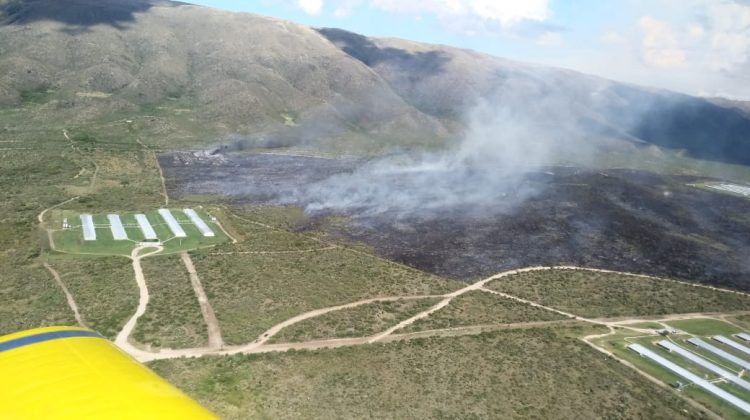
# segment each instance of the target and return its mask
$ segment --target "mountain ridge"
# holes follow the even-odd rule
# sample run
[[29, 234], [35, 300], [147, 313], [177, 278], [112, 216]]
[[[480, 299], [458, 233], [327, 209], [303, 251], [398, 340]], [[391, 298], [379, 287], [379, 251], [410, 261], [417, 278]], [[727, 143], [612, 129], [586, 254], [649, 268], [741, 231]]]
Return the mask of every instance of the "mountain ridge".
[[200, 123], [216, 127], [218, 133], [246, 135], [252, 145], [281, 146], [318, 142], [322, 138], [337, 138], [344, 142], [369, 143], [373, 148], [420, 144], [448, 145], [466, 133], [472, 111], [479, 105], [523, 113], [526, 119], [576, 126], [569, 135], [656, 146], [683, 152], [697, 158], [750, 165], [750, 117], [732, 102], [710, 100], [617, 82], [569, 70], [518, 62], [469, 50], [391, 38], [372, 38], [339, 29], [317, 28], [247, 13], [234, 13], [165, 0], [70, 0], [63, 6], [53, 0], [6, 0], [1, 2], [0, 54], [0, 106], [17, 106], [32, 97], [48, 102], [50, 110], [74, 121], [85, 121], [116, 113], [139, 113], [146, 107], [172, 100], [187, 105]]

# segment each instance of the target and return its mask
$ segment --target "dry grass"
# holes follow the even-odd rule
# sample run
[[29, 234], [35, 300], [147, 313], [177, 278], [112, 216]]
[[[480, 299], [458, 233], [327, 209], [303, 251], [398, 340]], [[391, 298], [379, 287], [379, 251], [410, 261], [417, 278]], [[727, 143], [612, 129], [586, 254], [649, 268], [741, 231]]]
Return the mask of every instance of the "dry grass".
[[146, 312], [139, 320], [133, 333], [133, 337], [136, 341], [158, 347], [178, 348], [203, 346], [207, 344], [207, 328], [203, 319], [198, 302], [193, 289], [186, 269], [178, 255], [147, 257], [141, 261], [150, 294], [150, 300]]
[[81, 313], [87, 325], [108, 338], [114, 338], [125, 323], [136, 310], [138, 298], [138, 292], [130, 260], [123, 257], [97, 257], [83, 256], [51, 255], [48, 262], [60, 273], [62, 279], [75, 299]]
[[593, 317], [610, 317], [656, 315], [682, 313], [705, 312], [724, 312], [750, 309], [750, 298], [746, 296], [660, 280], [644, 278], [620, 274], [600, 273], [578, 270], [550, 270], [543, 271], [523, 273], [492, 282], [488, 285], [492, 289], [582, 316]]
[[0, 335], [42, 326], [59, 325], [76, 325], [73, 313], [68, 307], [62, 291], [54, 281], [51, 275], [40, 265], [13, 264], [3, 261], [0, 265], [0, 273], [2, 273], [0, 280]]
[[733, 323], [742, 327], [746, 329], [750, 330], [750, 315], [737, 315], [739, 316], [731, 317], [727, 317], [727, 319]]
[[463, 326], [493, 324], [504, 324], [537, 321], [548, 321], [566, 319], [558, 314], [488, 293], [480, 291], [471, 291], [452, 300], [450, 304], [426, 318], [424, 318], [398, 332], [409, 332], [459, 327]]
[[160, 361], [149, 366], [225, 419], [304, 417], [310, 419], [380, 418], [385, 419], [421, 418], [545, 418], [568, 419], [635, 418], [698, 418], [702, 417], [670, 391], [652, 384], [630, 369], [600, 354], [573, 337], [591, 331], [579, 329], [528, 329], [485, 333], [474, 336], [426, 339], [307, 352]]
[[207, 251], [196, 252], [192, 258], [221, 325], [224, 338], [228, 343], [244, 343], [252, 341], [266, 329], [277, 323], [307, 311], [348, 303], [374, 297], [441, 294], [461, 287], [462, 283], [454, 282], [388, 262], [379, 258], [342, 249], [335, 249], [308, 253], [284, 254], [212, 255]]
[[428, 298], [426, 299], [414, 299], [372, 303], [349, 309], [336, 311], [295, 324], [284, 329], [270, 340], [272, 342], [297, 342], [321, 339], [368, 336], [387, 329], [401, 321], [427, 309], [438, 302], [440, 298]]

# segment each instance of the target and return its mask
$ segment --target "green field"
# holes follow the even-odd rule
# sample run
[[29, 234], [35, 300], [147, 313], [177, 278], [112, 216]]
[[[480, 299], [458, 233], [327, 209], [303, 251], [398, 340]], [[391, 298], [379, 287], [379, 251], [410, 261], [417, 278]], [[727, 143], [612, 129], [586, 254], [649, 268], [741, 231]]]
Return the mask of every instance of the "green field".
[[742, 332], [748, 332], [741, 328], [719, 320], [706, 318], [702, 319], [693, 319], [668, 321], [667, 324], [674, 328], [684, 331], [689, 334], [701, 336], [722, 335], [730, 335]]
[[[53, 238], [56, 251], [78, 254], [113, 255], [129, 255], [133, 248], [145, 239], [136, 221], [135, 216], [138, 212], [112, 212], [119, 214], [128, 236], [127, 240], [114, 240], [105, 214], [93, 214], [97, 237], [96, 241], [84, 241], [78, 212], [67, 210], [54, 210], [50, 212], [48, 226], [55, 228]], [[228, 238], [216, 223], [212, 222], [208, 213], [202, 209], [195, 210], [215, 233], [215, 237], [204, 237], [183, 212], [182, 209], [171, 208], [172, 213], [187, 234], [187, 238], [176, 238], [156, 210], [144, 211], [159, 239], [165, 254], [194, 249], [213, 246], [228, 241]], [[72, 228], [64, 230], [59, 229], [65, 217]]]

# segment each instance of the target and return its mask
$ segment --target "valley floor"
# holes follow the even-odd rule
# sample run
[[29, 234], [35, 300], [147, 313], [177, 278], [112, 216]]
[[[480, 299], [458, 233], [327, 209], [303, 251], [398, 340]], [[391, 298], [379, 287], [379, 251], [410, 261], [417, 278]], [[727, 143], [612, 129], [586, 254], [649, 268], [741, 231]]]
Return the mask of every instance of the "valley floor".
[[[477, 417], [591, 417], [702, 418], [717, 410], [709, 402], [686, 399], [634, 368], [606, 342], [611, 331], [652, 335], [654, 330], [642, 324], [698, 319], [728, 319], [747, 328], [750, 299], [745, 293], [654, 277], [581, 267], [532, 267], [506, 271], [467, 283], [444, 278], [380, 257], [363, 244], [346, 244], [321, 232], [297, 232], [289, 228], [299, 216], [297, 208], [229, 206], [219, 197], [169, 197], [155, 151], [158, 147], [141, 139], [168, 139], [161, 145], [190, 144], [186, 131], [162, 117], [124, 119], [83, 127], [62, 127], [63, 123], [36, 123], [22, 110], [0, 112], [0, 122], [13, 129], [0, 134], [25, 143], [34, 153], [3, 151], [2, 184], [8, 194], [0, 209], [9, 219], [1, 225], [0, 334], [45, 325], [79, 324], [96, 330], [225, 418]], [[220, 223], [228, 240], [198, 249], [163, 250], [153, 246], [138, 246], [125, 252], [88, 255], [58, 251], [49, 232], [59, 226], [51, 222], [57, 212], [143, 211], [160, 207], [204, 205]]]
[[[463, 286], [444, 293], [416, 294], [412, 293], [372, 297], [298, 313], [271, 326], [247, 343], [227, 344], [222, 337], [221, 326], [192, 258], [187, 251], [180, 254], [182, 265], [171, 269], [187, 273], [202, 316], [202, 327], [195, 330], [205, 332], [204, 345], [195, 347], [171, 348], [163, 346], [154, 350], [150, 344], [134, 341], [132, 335], [140, 318], [147, 312], [151, 296], [143, 265], [144, 261], [158, 256], [164, 249], [160, 246], [141, 245], [134, 248], [129, 257], [138, 290], [138, 305], [117, 333], [114, 341], [122, 349], [141, 362], [180, 360], [186, 358], [225, 357], [294, 351], [311, 351], [436, 338], [445, 339], [498, 333], [502, 331], [557, 330], [567, 334], [576, 329], [590, 333], [576, 335], [581, 342], [632, 369], [647, 380], [665, 387], [663, 382], [646, 372], [602, 342], [604, 338], [623, 333], [640, 336], [658, 337], [659, 327], [668, 328], [666, 322], [682, 320], [724, 320], [728, 317], [750, 316], [750, 295], [743, 292], [632, 273], [572, 266], [531, 267], [506, 271]], [[416, 309], [404, 309], [389, 322], [370, 329], [370, 334], [356, 335], [357, 327], [351, 330], [352, 321], [365, 315], [355, 312], [372, 305], [405, 302], [422, 302]], [[330, 338], [316, 337], [300, 341], [278, 341], [277, 336], [300, 325], [300, 333], [321, 328], [315, 321], [320, 320], [325, 331], [325, 319], [341, 312], [339, 323], [351, 324], [347, 335], [334, 327], [322, 333]], [[362, 252], [319, 240], [319, 247], [294, 250], [208, 252], [215, 255], [247, 255], [261, 253], [272, 258], [290, 254], [326, 253], [336, 249], [349, 253]], [[67, 296], [67, 301], [79, 324], [86, 325], [74, 296], [59, 275], [49, 263], [45, 264]], [[492, 299], [515, 307], [505, 309], [504, 313], [492, 313], [480, 324], [476, 313], [465, 317], [463, 312], [472, 308], [493, 307]], [[598, 301], [612, 295], [623, 283], [626, 290], [638, 296], [632, 303], [626, 299], [599, 305]], [[699, 402], [692, 398], [683, 398], [698, 413], [713, 414], [711, 403]], [[661, 294], [660, 288], [680, 296], [678, 306], [670, 307]], [[448, 319], [438, 322], [445, 328], [430, 328], [430, 318], [449, 313]], [[462, 299], [477, 299], [481, 294], [490, 299], [462, 308]], [[590, 300], [585, 308], [570, 304], [584, 295]], [[657, 302], [643, 308], [639, 298]], [[523, 315], [521, 319], [507, 320], [510, 313]], [[604, 289], [596, 292], [586, 291], [587, 287], [599, 287]], [[554, 286], [570, 287], [573, 291], [562, 291]], [[544, 297], [534, 298], [536, 291], [543, 291]], [[171, 324], [169, 319], [161, 319], [160, 324]], [[166, 369], [163, 364], [156, 364], [157, 370]], [[659, 313], [674, 309], [679, 313]], [[44, 211], [38, 218], [44, 224]], [[450, 313], [451, 305], [459, 307]], [[692, 309], [702, 311], [698, 312], [684, 312]], [[604, 327], [609, 332], [599, 332]], [[518, 294], [507, 293], [516, 290]]]

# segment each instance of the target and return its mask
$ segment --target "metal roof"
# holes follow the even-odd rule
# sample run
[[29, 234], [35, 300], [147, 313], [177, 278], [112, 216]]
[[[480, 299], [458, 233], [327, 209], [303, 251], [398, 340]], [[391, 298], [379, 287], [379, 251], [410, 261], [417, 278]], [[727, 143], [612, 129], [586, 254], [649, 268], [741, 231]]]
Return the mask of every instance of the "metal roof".
[[694, 345], [705, 350], [714, 354], [734, 364], [743, 368], [743, 369], [750, 370], [750, 362], [749, 362], [723, 350], [704, 341], [699, 338], [693, 338], [687, 340], [689, 343]]
[[183, 210], [183, 211], [190, 219], [203, 235], [205, 237], [211, 237], [215, 236], [214, 232], [210, 228], [202, 219], [195, 210], [188, 208]]
[[90, 214], [81, 214], [80, 217], [81, 222], [83, 231], [83, 236], [85, 241], [91, 241], [96, 240], [96, 231], [93, 222], [93, 216]]
[[147, 217], [145, 214], [136, 214], [135, 218], [144, 237], [144, 239], [148, 239], [152, 240], [154, 239], [158, 239], [157, 235]]
[[726, 380], [750, 392], [750, 383], [740, 378], [734, 373], [726, 370], [703, 358], [667, 340], [663, 340], [657, 343], [660, 346], [683, 357], [700, 366], [720, 376]]
[[121, 221], [120, 216], [116, 214], [108, 214], [107, 217], [109, 221], [111, 231], [115, 240], [127, 240], [128, 238], [127, 233], [124, 228]]
[[750, 403], [743, 400], [696, 375], [654, 352], [642, 345], [636, 343], [628, 345], [628, 348], [651, 360], [665, 368], [693, 383], [708, 392], [722, 399], [748, 414], [750, 414]]
[[180, 225], [174, 217], [169, 209], [162, 208], [158, 210], [158, 212], [166, 222], [171, 231], [175, 237], [182, 238], [187, 237], [187, 235]]
[[736, 342], [726, 337], [717, 335], [712, 337], [715, 340], [719, 342], [735, 349], [746, 354], [750, 355], [750, 348]]

